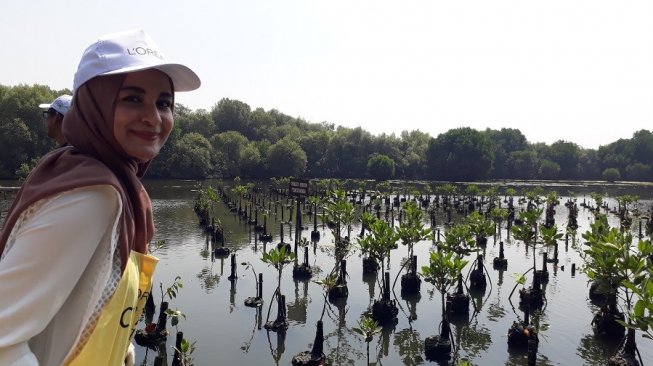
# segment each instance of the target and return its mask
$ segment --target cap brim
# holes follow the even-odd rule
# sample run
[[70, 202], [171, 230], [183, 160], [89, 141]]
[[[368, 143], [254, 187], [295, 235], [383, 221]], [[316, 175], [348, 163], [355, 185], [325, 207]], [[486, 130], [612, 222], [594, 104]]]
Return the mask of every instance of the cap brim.
[[44, 109], [49, 109], [51, 106], [51, 104], [41, 104], [40, 103], [39, 108]]
[[101, 74], [99, 75], [109, 75], [120, 74], [151, 69], [156, 69], [161, 71], [170, 77], [173, 83], [175, 93], [176, 92], [182, 92], [195, 90], [199, 88], [202, 83], [196, 73], [186, 66], [179, 64], [174, 64], [146, 65], [141, 65], [126, 67]]

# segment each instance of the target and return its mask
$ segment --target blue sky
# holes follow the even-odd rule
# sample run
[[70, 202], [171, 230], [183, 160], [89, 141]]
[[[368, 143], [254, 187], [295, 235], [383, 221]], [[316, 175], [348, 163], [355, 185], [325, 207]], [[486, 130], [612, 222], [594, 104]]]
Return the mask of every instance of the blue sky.
[[434, 136], [456, 127], [470, 127], [478, 129], [507, 127], [520, 129], [531, 142], [553, 142], [562, 139], [593, 149], [642, 129], [653, 130], [653, 1], [560, 0], [537, 1], [511, 0], [411, 1], [302, 0], [174, 1], [76, 0], [61, 2], [39, 0], [3, 2], [0, 13], [0, 40], [3, 70], [0, 74], [0, 84], [38, 83], [57, 88], [71, 87], [73, 74], [83, 50], [101, 34], [142, 27], [153, 37], [169, 58], [194, 68], [204, 83], [199, 91], [179, 93], [176, 100], [194, 109], [209, 109], [223, 97], [240, 100], [255, 108], [273, 109], [317, 123], [325, 121], [350, 127], [360, 126], [375, 134], [418, 129]]

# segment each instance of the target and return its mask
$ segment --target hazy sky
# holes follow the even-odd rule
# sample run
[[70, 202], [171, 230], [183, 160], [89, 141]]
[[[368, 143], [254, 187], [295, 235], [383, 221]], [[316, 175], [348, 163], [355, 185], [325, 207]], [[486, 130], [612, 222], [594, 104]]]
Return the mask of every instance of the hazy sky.
[[631, 135], [639, 129], [653, 129], [653, 1], [555, 0], [540, 1], [520, 0], [379, 1], [335, 0], [322, 1], [300, 0], [163, 1], [87, 0], [60, 1], [28, 0], [24, 1], [3, 1], [0, 7], [0, 84], [39, 83], [58, 89], [72, 86], [73, 75], [83, 50], [102, 34], [141, 27], [153, 37], [169, 59], [186, 64], [197, 72], [204, 83], [198, 91], [177, 94], [177, 101], [191, 108], [209, 109], [222, 98], [238, 99], [254, 108], [272, 109], [316, 123], [324, 121], [351, 127], [360, 126], [375, 134], [418, 129], [434, 136], [456, 127], [520, 129], [531, 142], [567, 140], [591, 149]]

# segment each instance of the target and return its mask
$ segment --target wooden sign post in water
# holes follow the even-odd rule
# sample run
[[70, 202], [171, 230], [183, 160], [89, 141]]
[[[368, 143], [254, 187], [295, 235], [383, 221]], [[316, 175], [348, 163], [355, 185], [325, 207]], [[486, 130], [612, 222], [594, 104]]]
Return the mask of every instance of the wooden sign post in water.
[[294, 251], [297, 255], [300, 233], [301, 225], [301, 214], [300, 203], [308, 194], [309, 180], [296, 179], [292, 178], [289, 181], [289, 194], [295, 198], [297, 207], [296, 211], [295, 230], [295, 240]]

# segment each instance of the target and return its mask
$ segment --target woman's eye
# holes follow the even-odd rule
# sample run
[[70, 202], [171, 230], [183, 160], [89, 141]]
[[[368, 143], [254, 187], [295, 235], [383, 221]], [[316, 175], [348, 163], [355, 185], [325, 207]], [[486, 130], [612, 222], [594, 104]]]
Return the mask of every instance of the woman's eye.
[[157, 106], [162, 109], [166, 108], [170, 108], [172, 105], [172, 101], [168, 100], [161, 100], [157, 102]]
[[123, 96], [123, 101], [135, 103], [139, 103], [141, 102], [141, 98], [137, 96], [129, 95], [124, 97]]

